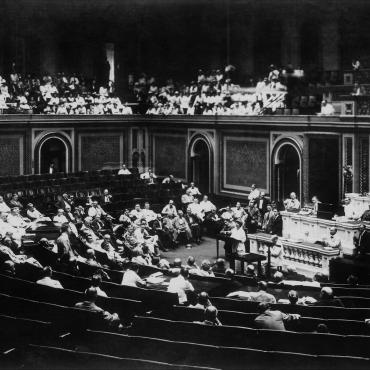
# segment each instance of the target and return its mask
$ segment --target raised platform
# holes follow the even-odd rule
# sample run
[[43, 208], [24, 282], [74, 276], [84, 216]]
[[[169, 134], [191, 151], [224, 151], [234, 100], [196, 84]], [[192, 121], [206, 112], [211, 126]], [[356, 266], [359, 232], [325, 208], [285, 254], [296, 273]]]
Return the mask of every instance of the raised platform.
[[346, 255], [353, 256], [354, 250], [353, 237], [358, 233], [360, 222], [348, 220], [349, 221], [340, 222], [322, 219], [312, 216], [305, 216], [290, 212], [285, 212], [281, 212], [283, 220], [283, 237], [292, 241], [314, 243], [317, 241], [321, 241], [329, 238], [329, 230], [331, 226], [337, 228], [337, 235], [341, 242], [343, 253]]
[[[297, 270], [297, 272], [302, 273], [311, 279], [317, 273], [321, 273], [329, 276], [329, 265], [331, 260], [338, 257], [338, 251], [325, 249], [322, 245], [306, 242], [298, 242], [281, 238], [280, 241], [282, 242], [284, 253], [284, 266], [294, 266]], [[257, 233], [255, 234], [248, 234], [248, 238], [250, 241], [250, 252], [266, 255], [267, 253], [267, 248], [271, 243], [271, 235], [263, 233]]]

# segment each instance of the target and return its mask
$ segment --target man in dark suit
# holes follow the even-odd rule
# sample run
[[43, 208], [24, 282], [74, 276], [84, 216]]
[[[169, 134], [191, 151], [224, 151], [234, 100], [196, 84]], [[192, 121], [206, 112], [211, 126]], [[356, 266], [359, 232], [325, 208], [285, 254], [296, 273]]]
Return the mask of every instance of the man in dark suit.
[[358, 236], [354, 236], [353, 240], [356, 248], [355, 253], [356, 256], [361, 255], [359, 256], [363, 256], [367, 254], [370, 254], [370, 233], [366, 230], [366, 226], [362, 223], [361, 225]]
[[263, 217], [267, 210], [267, 207], [269, 203], [269, 201], [265, 196], [265, 192], [261, 192], [260, 197], [256, 200], [257, 202], [257, 207], [260, 212], [261, 216]]
[[283, 225], [282, 216], [281, 216], [279, 211], [275, 208], [274, 210], [273, 208], [274, 215], [271, 224], [271, 229], [270, 233], [274, 235], [282, 236], [282, 229]]

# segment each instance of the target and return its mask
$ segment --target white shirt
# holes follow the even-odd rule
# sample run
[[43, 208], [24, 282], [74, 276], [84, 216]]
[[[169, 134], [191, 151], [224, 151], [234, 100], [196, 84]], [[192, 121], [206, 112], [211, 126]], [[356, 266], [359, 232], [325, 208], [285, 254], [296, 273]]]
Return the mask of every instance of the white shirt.
[[67, 223], [69, 222], [67, 218], [65, 217], [67, 216], [61, 215], [57, 215], [53, 217], [53, 221], [58, 223], [65, 224], [63, 223]]
[[127, 168], [125, 169], [121, 169], [118, 171], [118, 175], [130, 175], [131, 173]]
[[196, 187], [189, 187], [188, 190], [192, 196], [200, 195], [202, 193], [200, 193], [198, 188]]
[[172, 208], [170, 204], [168, 204], [163, 208], [162, 213], [162, 214], [171, 215], [177, 216], [177, 210], [175, 205], [172, 205]]
[[208, 200], [206, 201], [202, 201], [201, 200], [200, 205], [202, 209], [205, 213], [210, 212], [213, 210], [216, 210], [216, 206], [210, 201]]
[[49, 287], [63, 289], [63, 287], [59, 281], [57, 280], [55, 280], [47, 276], [41, 279], [36, 282], [37, 284], [44, 285]]
[[22, 217], [19, 215], [15, 215], [9, 214], [7, 220], [8, 224], [12, 226], [17, 228], [21, 228], [26, 227], [26, 224]]
[[181, 275], [178, 275], [180, 276], [171, 279], [168, 286], [167, 290], [168, 292], [177, 293], [179, 298], [179, 303], [183, 303], [187, 301], [186, 291], [194, 291], [192, 284]]
[[35, 220], [43, 217], [43, 215], [36, 209], [35, 208], [32, 212], [29, 208], [29, 210], [27, 210], [27, 215], [30, 219]]
[[143, 209], [142, 212], [142, 217], [146, 219], [145, 220], [149, 223], [151, 221], [155, 220], [156, 218], [157, 217], [155, 212], [149, 209]]
[[259, 197], [260, 195], [260, 191], [257, 189], [253, 189], [255, 190], [252, 190], [248, 196], [249, 201], [250, 200], [253, 200]]
[[143, 281], [135, 271], [131, 270], [127, 270], [124, 274], [122, 280], [121, 285], [129, 286], [133, 286], [135, 287], [139, 286], [138, 283], [144, 283]]
[[2, 212], [9, 213], [10, 211], [10, 209], [5, 202], [1, 202], [0, 205], [0, 212]]

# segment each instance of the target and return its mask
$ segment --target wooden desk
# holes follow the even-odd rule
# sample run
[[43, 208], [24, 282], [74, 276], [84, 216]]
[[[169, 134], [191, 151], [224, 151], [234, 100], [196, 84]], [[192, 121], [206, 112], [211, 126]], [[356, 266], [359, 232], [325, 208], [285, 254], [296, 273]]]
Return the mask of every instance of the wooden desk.
[[258, 275], [261, 276], [262, 274], [262, 267], [261, 262], [265, 260], [266, 260], [266, 256], [262, 255], [258, 253], [247, 253], [243, 255], [238, 255], [237, 253], [233, 253], [231, 259], [232, 268], [235, 269], [234, 264], [235, 266], [235, 260], [237, 260], [241, 262], [241, 273], [244, 274], [244, 263], [250, 264], [253, 263], [257, 262], [258, 268]]

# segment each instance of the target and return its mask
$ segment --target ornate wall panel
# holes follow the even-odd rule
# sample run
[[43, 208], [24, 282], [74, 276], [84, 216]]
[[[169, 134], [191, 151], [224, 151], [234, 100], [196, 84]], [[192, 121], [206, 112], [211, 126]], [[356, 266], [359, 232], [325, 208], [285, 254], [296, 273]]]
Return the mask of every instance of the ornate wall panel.
[[23, 138], [18, 136], [5, 136], [1, 135], [0, 138], [0, 175], [18, 175], [23, 174]]
[[249, 191], [252, 183], [255, 183], [257, 187], [266, 192], [269, 192], [269, 140], [261, 138], [248, 138], [224, 137], [223, 148], [223, 168], [224, 182], [223, 186], [225, 190], [230, 189], [230, 190]]
[[80, 170], [93, 170], [100, 169], [106, 165], [119, 165], [122, 157], [122, 152], [121, 137], [119, 134], [113, 135], [105, 135], [83, 134], [80, 137], [80, 143], [79, 147], [80, 153]]
[[172, 174], [176, 177], [181, 178], [186, 178], [186, 136], [155, 134], [153, 139], [154, 147], [154, 167], [156, 175], [165, 175]]

